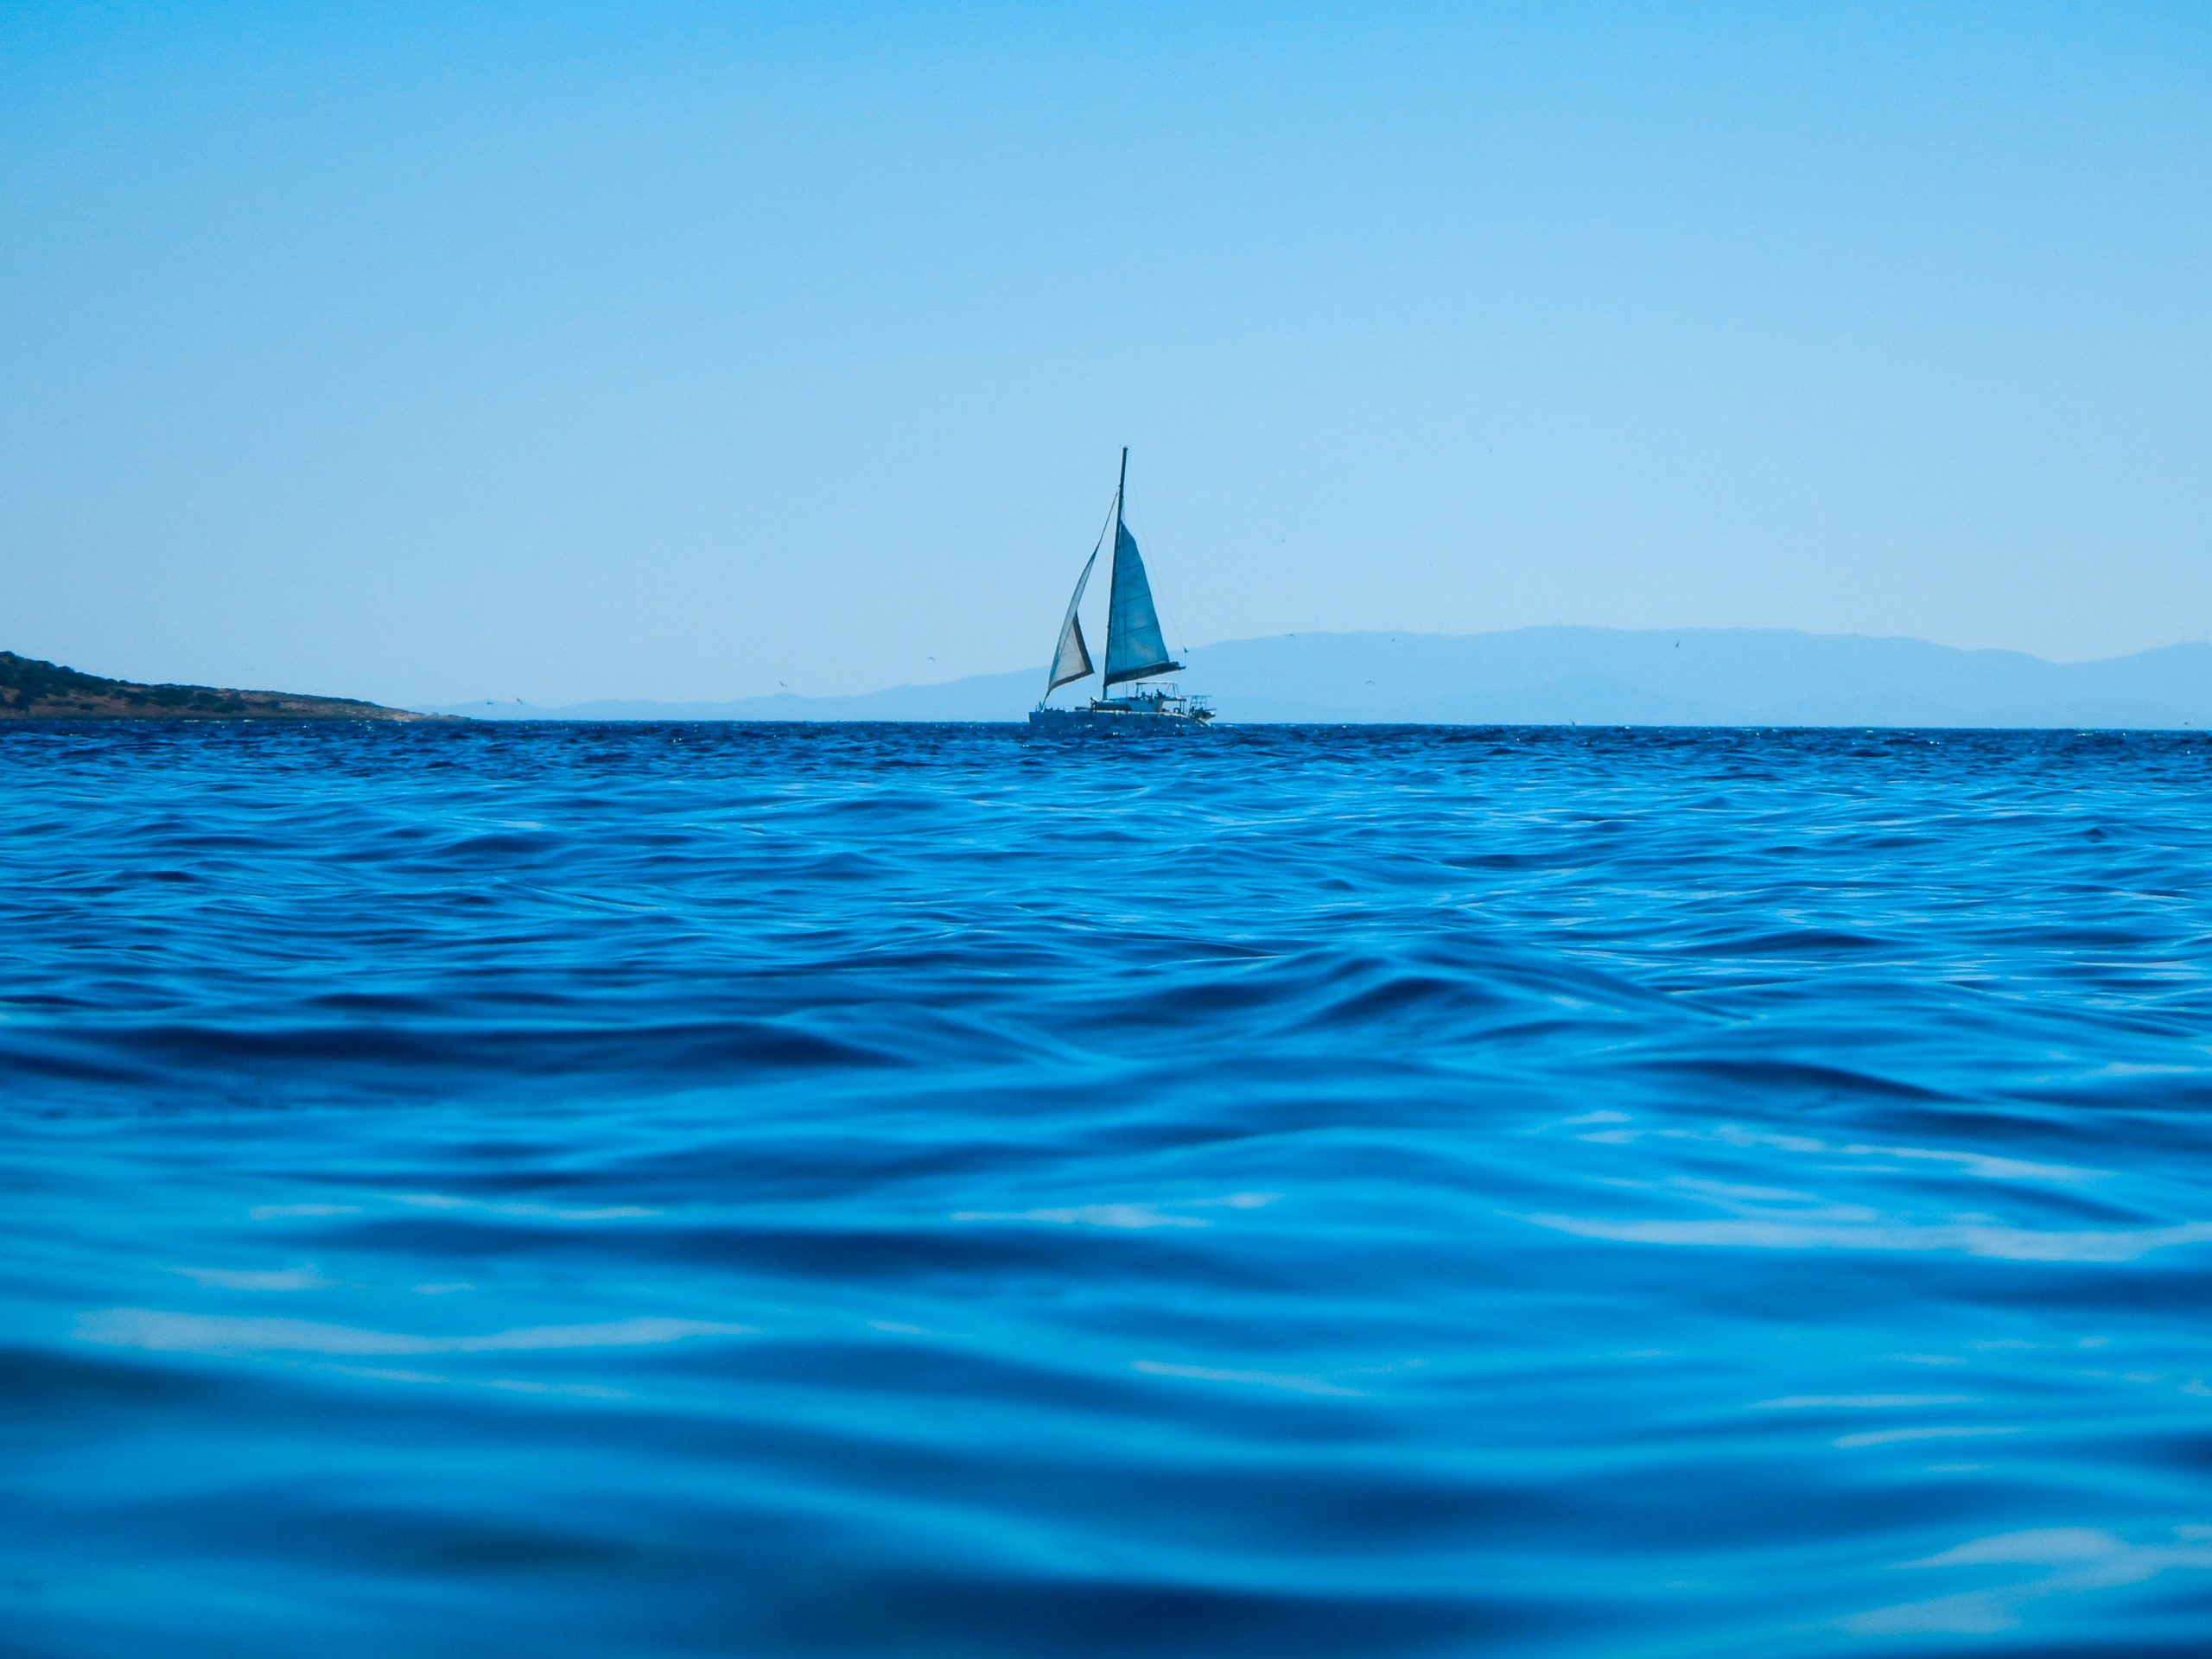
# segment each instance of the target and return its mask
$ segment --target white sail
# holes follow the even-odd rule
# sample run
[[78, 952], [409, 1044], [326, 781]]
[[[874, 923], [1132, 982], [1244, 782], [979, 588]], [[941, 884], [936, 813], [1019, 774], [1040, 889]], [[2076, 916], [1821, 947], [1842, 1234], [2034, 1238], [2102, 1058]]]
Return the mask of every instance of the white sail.
[[1103, 686], [1139, 679], [1179, 669], [1184, 665], [1172, 659], [1165, 644], [1145, 569], [1136, 543], [1125, 526], [1118, 526], [1110, 588], [1108, 639]]
[[1070, 603], [1048, 679], [1046, 695], [1061, 685], [1086, 677], [1093, 671], [1093, 664], [1079, 624], [1078, 609], [1097, 555], [1095, 550], [1081, 573]]

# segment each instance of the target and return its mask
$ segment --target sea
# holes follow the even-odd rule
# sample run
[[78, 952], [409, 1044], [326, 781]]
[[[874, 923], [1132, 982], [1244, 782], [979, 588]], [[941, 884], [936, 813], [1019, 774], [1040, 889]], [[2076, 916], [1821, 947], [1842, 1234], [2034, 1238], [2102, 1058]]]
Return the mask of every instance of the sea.
[[1229, 727], [1173, 742], [1041, 740], [1009, 725], [122, 723], [0, 726], [0, 1645], [10, 1659], [367, 1659], [1514, 1656], [1514, 1659], [2202, 1659], [2212, 1637], [2212, 741], [2195, 733]]

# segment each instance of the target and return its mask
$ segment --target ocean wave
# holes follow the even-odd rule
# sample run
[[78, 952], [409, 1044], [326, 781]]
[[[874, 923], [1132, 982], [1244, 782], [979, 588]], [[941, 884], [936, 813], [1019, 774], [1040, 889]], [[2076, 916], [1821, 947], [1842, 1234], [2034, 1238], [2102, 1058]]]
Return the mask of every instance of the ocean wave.
[[27, 1655], [674, 1654], [1516, 1656], [1516, 1659], [1824, 1659], [1852, 1652], [2181, 1654], [2203, 1646], [2212, 1366], [2201, 1337], [2212, 1121], [2212, 920], [2201, 789], [2212, 746], [2196, 734], [1226, 728], [1179, 746], [1050, 745], [1010, 728], [158, 727], [92, 731], [0, 730], [5, 1236], [0, 1433], [14, 1459], [0, 1616]]

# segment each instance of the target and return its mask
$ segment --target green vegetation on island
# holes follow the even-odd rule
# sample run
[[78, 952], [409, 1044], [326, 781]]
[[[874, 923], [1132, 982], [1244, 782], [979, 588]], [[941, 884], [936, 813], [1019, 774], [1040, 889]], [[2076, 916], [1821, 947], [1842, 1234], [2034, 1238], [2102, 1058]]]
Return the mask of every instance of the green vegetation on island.
[[88, 675], [70, 668], [0, 650], [0, 720], [87, 720], [137, 719], [251, 720], [280, 719], [410, 721], [454, 718], [450, 715], [418, 714], [359, 700], [176, 684], [143, 684]]

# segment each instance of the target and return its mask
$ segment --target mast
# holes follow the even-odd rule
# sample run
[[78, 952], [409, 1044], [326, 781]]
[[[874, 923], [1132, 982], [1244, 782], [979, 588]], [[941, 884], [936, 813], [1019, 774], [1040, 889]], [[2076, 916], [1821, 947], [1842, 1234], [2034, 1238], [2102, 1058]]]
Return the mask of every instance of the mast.
[[[1122, 450], [1120, 470], [1114, 509], [1114, 528], [1112, 542], [1115, 565], [1118, 567], [1128, 449], [1125, 445]], [[1112, 696], [1111, 688], [1104, 683], [1104, 664], [1109, 662], [1113, 637], [1112, 589], [1109, 582], [1109, 601], [1102, 646], [1101, 670], [1102, 683], [1099, 694], [1102, 698]]]

